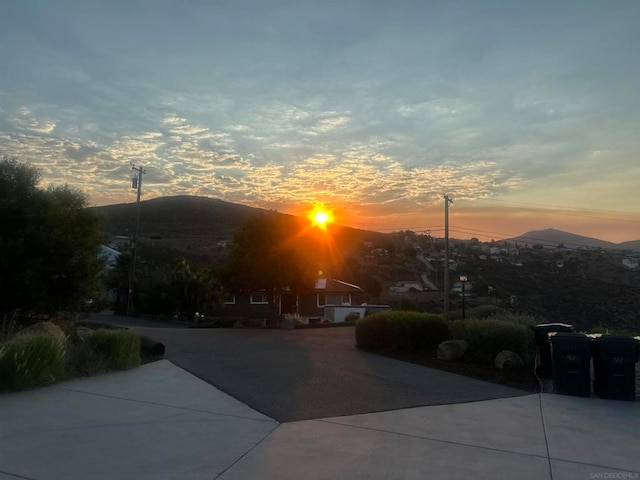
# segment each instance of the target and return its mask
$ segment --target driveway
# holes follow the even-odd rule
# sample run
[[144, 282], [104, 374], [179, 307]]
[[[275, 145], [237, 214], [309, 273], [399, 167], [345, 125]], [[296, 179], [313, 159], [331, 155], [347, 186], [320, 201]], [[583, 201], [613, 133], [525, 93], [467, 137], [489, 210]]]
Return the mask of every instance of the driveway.
[[355, 347], [354, 327], [288, 330], [244, 329], [201, 329], [179, 328], [172, 324], [123, 317], [95, 315], [92, 320], [128, 326], [151, 338], [164, 343], [166, 349], [165, 358], [271, 418], [283, 422], [385, 411], [418, 406], [459, 403], [523, 395], [527, 392], [391, 359], [362, 351]]

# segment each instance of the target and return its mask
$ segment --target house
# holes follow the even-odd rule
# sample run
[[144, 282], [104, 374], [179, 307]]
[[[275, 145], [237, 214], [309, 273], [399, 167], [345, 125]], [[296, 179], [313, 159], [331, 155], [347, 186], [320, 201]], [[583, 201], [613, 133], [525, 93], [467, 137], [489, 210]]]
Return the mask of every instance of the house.
[[98, 254], [99, 258], [103, 259], [105, 263], [105, 268], [108, 270], [113, 270], [116, 266], [121, 253], [117, 250], [109, 246], [105, 245], [100, 245]]
[[254, 318], [269, 318], [290, 313], [297, 313], [303, 317], [313, 319], [325, 318], [324, 306], [342, 306], [359, 305], [366, 300], [363, 290], [358, 286], [340, 280], [325, 278], [317, 278], [313, 290], [305, 294], [296, 295], [285, 291], [270, 298], [270, 294], [264, 291], [246, 292], [233, 295], [229, 295], [225, 298], [223, 311], [225, 316], [240, 316]]

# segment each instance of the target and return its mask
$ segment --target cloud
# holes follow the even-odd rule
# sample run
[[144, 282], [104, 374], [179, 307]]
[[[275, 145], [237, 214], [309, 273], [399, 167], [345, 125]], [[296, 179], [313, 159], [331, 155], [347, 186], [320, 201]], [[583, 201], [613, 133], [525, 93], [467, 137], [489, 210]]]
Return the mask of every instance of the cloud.
[[88, 9], [79, 1], [69, 0], [59, 7], [43, 2], [33, 11], [17, 4], [7, 8], [0, 21], [0, 47], [0, 148], [38, 165], [49, 183], [73, 182], [97, 203], [127, 200], [131, 161], [147, 168], [144, 195], [202, 194], [269, 208], [316, 201], [329, 201], [371, 222], [375, 213], [382, 223], [416, 218], [430, 206], [440, 205], [445, 192], [461, 201], [497, 198], [506, 201], [541, 201], [553, 197], [559, 203], [595, 208], [603, 202], [610, 209], [640, 210], [637, 182], [640, 62], [634, 47], [640, 43], [640, 31], [634, 23], [640, 8], [632, 2], [607, 5], [589, 1], [577, 6], [532, 2], [525, 6], [499, 2], [456, 2], [437, 5], [406, 1], [324, 4], [253, 1], [244, 9], [233, 3], [190, 5], [176, 13], [168, 3], [150, 11], [135, 4], [100, 4]]

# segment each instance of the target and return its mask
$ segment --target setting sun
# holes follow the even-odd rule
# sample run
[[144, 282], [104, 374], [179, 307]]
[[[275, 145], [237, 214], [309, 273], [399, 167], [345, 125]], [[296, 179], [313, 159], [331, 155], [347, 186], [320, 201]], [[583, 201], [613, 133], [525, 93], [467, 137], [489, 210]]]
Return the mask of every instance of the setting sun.
[[332, 223], [334, 219], [333, 214], [329, 211], [321, 207], [316, 206], [312, 212], [307, 217], [314, 223], [312, 224], [322, 229], [326, 229], [327, 224]]

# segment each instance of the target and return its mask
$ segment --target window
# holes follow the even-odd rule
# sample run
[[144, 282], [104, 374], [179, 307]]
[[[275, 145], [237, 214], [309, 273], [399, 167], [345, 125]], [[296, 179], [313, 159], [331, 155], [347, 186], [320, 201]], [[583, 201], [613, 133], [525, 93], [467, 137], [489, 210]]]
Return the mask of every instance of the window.
[[224, 304], [235, 304], [236, 302], [235, 295], [225, 295], [224, 300]]
[[317, 294], [317, 306], [322, 307], [326, 305], [351, 305], [351, 294], [347, 293], [332, 293], [328, 294]]
[[260, 292], [258, 293], [252, 293], [250, 297], [250, 303], [253, 304], [268, 304], [269, 302], [268, 296], [266, 293]]

